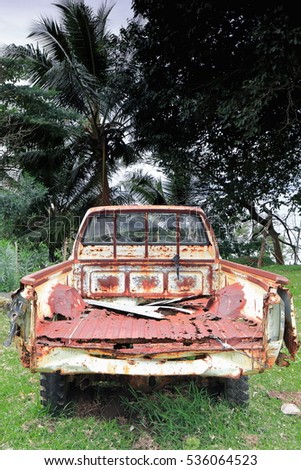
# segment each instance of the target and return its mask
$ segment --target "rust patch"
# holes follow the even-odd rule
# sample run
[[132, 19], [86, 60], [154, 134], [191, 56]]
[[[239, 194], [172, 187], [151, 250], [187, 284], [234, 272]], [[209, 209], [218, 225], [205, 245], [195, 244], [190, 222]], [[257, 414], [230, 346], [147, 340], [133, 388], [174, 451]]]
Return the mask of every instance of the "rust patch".
[[16, 342], [17, 342], [17, 347], [19, 350], [20, 358], [22, 363], [25, 368], [30, 368], [31, 356], [30, 350], [28, 350], [22, 340], [20, 342], [19, 337]]
[[103, 308], [88, 310], [85, 315], [72, 321], [44, 322], [39, 325], [37, 344], [51, 344], [58, 341], [62, 344], [73, 345], [94, 345], [96, 349], [103, 348], [116, 354], [118, 349], [116, 345], [122, 345], [122, 351], [118, 352], [127, 355], [149, 355], [169, 353], [176, 354], [189, 351], [222, 350], [230, 346], [243, 349], [248, 348], [261, 349], [262, 334], [261, 323], [254, 329], [245, 321], [238, 322], [228, 317], [221, 319], [205, 311], [199, 306], [195, 315], [189, 315], [172, 311], [162, 320], [139, 318], [113, 312]]
[[218, 290], [212, 298], [210, 298], [207, 304], [207, 309], [212, 313], [218, 316], [236, 317], [241, 316], [241, 312], [245, 305], [246, 301], [244, 294], [242, 285], [239, 283], [235, 283]]
[[181, 280], [177, 280], [176, 282], [179, 289], [179, 291], [192, 291], [195, 286], [195, 280], [192, 276], [188, 276], [186, 277], [185, 277]]
[[295, 357], [299, 349], [300, 345], [300, 343], [295, 335], [294, 330], [290, 324], [286, 322], [285, 326], [284, 337], [284, 341], [287, 348], [293, 359]]
[[141, 276], [140, 280], [142, 288], [146, 291], [148, 292], [157, 287], [158, 283], [158, 279], [154, 276]]
[[102, 292], [111, 292], [118, 291], [119, 283], [119, 281], [117, 277], [112, 275], [110, 275], [98, 279], [98, 285]]
[[52, 314], [52, 318], [54, 314], [58, 314], [62, 315], [65, 319], [73, 319], [79, 317], [84, 310], [86, 305], [82, 298], [76, 289], [67, 285], [57, 284], [53, 289], [49, 297], [48, 301]]

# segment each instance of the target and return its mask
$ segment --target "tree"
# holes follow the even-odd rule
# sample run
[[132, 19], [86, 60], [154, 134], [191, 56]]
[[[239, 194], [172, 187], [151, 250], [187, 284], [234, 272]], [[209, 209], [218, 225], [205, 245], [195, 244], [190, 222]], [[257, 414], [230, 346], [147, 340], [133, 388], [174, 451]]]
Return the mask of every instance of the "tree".
[[[300, 183], [300, 165], [301, 135], [300, 131], [301, 73], [300, 47], [301, 43], [301, 27], [296, 5], [289, 2], [258, 2], [230, 0], [221, 3], [193, 0], [188, 4], [180, 0], [152, 2], [144, 0], [133, 0], [135, 13], [142, 15], [144, 22], [131, 25], [124, 34], [133, 50], [132, 105], [135, 115], [135, 125], [141, 142], [155, 150], [163, 165], [171, 167], [181, 164], [199, 178], [199, 188], [205, 187], [216, 200], [221, 197], [231, 206], [235, 205], [241, 213], [248, 213], [258, 222], [259, 207], [267, 202], [276, 205], [281, 194], [286, 194], [288, 202], [298, 190]], [[282, 263], [278, 233], [274, 230], [273, 223], [265, 224], [277, 247], [276, 259]]]
[[[4, 235], [9, 238], [17, 237], [28, 240], [43, 241], [49, 246], [49, 260], [54, 261], [56, 251], [73, 230], [77, 229], [78, 219], [94, 203], [98, 196], [95, 186], [95, 173], [88, 160], [83, 128], [83, 118], [77, 113], [58, 106], [55, 93], [26, 84], [28, 61], [20, 58], [16, 60], [1, 58], [0, 63], [1, 76], [0, 89], [1, 102], [0, 129], [1, 145], [0, 153], [1, 191], [0, 189], [1, 207], [0, 212], [5, 220]], [[82, 160], [80, 166], [77, 160]]]
[[[181, 125], [182, 134], [173, 133], [179, 143], [195, 142], [194, 133], [198, 138], [206, 128], [211, 142], [223, 147], [224, 137], [227, 136], [226, 147], [242, 137], [257, 137], [267, 131], [281, 132], [290, 127], [290, 148], [298, 130], [298, 112], [300, 105], [300, 46], [301, 34], [299, 17], [296, 5], [279, 1], [262, 3], [246, 1], [229, 0], [220, 5], [215, 2], [194, 0], [187, 2], [170, 0], [155, 2], [137, 0], [133, 2], [136, 13], [142, 14], [145, 21], [140, 28], [132, 30], [137, 59], [140, 65], [141, 81], [148, 93], [144, 93], [139, 108], [142, 120], [141, 131], [146, 124], [143, 112], [146, 105], [150, 105], [151, 114], [156, 113], [157, 121], [149, 120], [149, 130], [163, 126], [168, 131], [177, 124]], [[168, 112], [172, 122], [167, 123]], [[217, 134], [219, 130], [224, 131], [222, 135]], [[227, 130], [236, 131], [231, 135]]]
[[125, 144], [125, 136], [129, 126], [129, 119], [122, 114], [122, 100], [118, 91], [111, 86], [111, 78], [113, 63], [112, 45], [115, 39], [106, 29], [107, 20], [112, 8], [108, 8], [105, 3], [96, 13], [81, 0], [65, 0], [56, 5], [61, 14], [61, 23], [43, 17], [36, 25], [29, 37], [36, 39], [40, 44], [36, 48], [32, 45], [21, 47], [9, 46], [6, 53], [10, 57], [26, 57], [29, 64], [31, 83], [43, 89], [54, 90], [57, 103], [61, 106], [74, 111], [82, 116], [84, 132], [80, 140], [87, 147], [84, 157], [78, 157], [75, 161], [77, 170], [86, 166], [88, 161], [98, 178], [99, 194], [97, 203], [110, 204], [109, 172], [114, 170], [121, 159], [132, 162], [135, 156], [128, 142]]

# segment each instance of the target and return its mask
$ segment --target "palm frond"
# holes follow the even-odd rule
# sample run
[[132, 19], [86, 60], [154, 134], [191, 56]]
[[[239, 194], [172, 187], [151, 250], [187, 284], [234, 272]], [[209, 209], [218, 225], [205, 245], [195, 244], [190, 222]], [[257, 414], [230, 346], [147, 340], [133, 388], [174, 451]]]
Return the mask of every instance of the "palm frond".
[[[104, 73], [107, 69], [107, 53], [103, 45], [105, 35], [106, 21], [108, 14], [96, 18], [92, 8], [87, 5], [83, 2], [75, 2], [68, 0], [57, 6], [61, 9], [64, 28], [73, 52], [77, 61], [83, 64], [86, 68], [88, 72], [96, 77], [103, 83], [105, 79]], [[100, 29], [103, 34], [98, 34]]]
[[41, 45], [44, 50], [46, 50], [51, 60], [56, 61], [71, 60], [72, 52], [65, 33], [56, 21], [53, 20], [46, 17], [42, 17], [40, 21], [34, 23], [34, 28], [28, 37], [36, 39]]
[[29, 78], [34, 85], [37, 84], [45, 88], [45, 84], [43, 80], [44, 74], [48, 72], [52, 67], [53, 63], [49, 56], [48, 52], [37, 47], [35, 48], [32, 44], [28, 44], [24, 46], [15, 46], [14, 44], [9, 46], [5, 50], [5, 56], [10, 58], [15, 59], [23, 58], [27, 60], [27, 65], [29, 69]]
[[108, 18], [111, 12], [115, 5], [115, 3], [108, 5], [107, 1], [106, 1], [101, 4], [101, 5], [98, 10], [96, 15], [97, 25], [97, 34], [98, 40], [102, 41], [102, 38], [106, 38], [110, 33], [107, 27]]
[[142, 204], [167, 204], [167, 201], [162, 191], [162, 185], [161, 180], [147, 173], [143, 173], [143, 171], [139, 169], [131, 172], [127, 172], [125, 178], [121, 183], [121, 187], [123, 192], [133, 198], [137, 203]]

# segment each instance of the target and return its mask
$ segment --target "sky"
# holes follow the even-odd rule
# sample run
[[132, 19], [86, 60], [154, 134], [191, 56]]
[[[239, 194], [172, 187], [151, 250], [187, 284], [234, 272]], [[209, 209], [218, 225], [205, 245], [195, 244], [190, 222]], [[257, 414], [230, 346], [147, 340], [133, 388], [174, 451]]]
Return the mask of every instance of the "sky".
[[[41, 16], [47, 16], [55, 19], [58, 9], [53, 5], [61, 0], [0, 0], [0, 46], [13, 43], [17, 45], [22, 45], [33, 42], [27, 38], [32, 26], [35, 21], [39, 20]], [[131, 0], [108, 0], [106, 4], [110, 5], [115, 4], [109, 16], [108, 28], [114, 33], [118, 33], [121, 26], [126, 26], [128, 18], [132, 18]], [[102, 0], [87, 0], [84, 2], [95, 10], [105, 2]]]

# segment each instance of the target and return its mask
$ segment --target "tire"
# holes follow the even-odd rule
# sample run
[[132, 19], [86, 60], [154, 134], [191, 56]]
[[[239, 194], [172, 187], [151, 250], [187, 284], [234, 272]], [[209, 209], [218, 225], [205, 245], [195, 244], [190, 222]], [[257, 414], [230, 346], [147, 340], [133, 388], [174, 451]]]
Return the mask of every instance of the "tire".
[[67, 403], [68, 385], [67, 376], [63, 376], [58, 372], [53, 373], [45, 373], [41, 374], [40, 379], [40, 401], [43, 406], [49, 409], [50, 413], [55, 413], [61, 411], [66, 407]]
[[238, 379], [233, 379], [229, 378], [225, 379], [224, 386], [224, 396], [227, 401], [231, 404], [235, 406], [247, 406], [249, 402], [249, 382], [247, 376], [243, 376]]
[[213, 377], [199, 377], [197, 381], [197, 384], [199, 388], [206, 390], [208, 397], [213, 399], [218, 398], [223, 394], [223, 384], [220, 379]]

